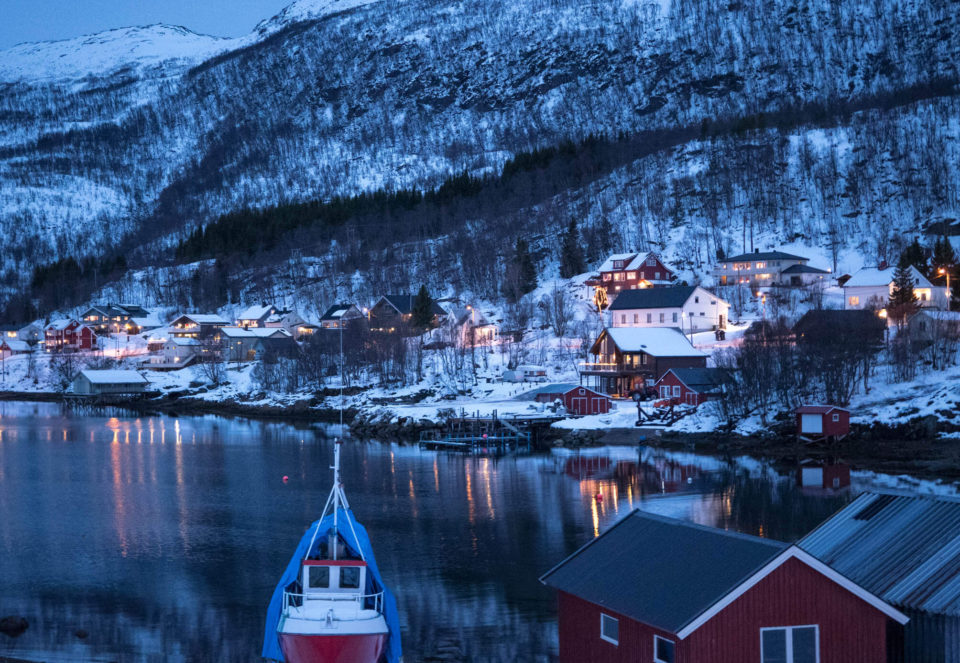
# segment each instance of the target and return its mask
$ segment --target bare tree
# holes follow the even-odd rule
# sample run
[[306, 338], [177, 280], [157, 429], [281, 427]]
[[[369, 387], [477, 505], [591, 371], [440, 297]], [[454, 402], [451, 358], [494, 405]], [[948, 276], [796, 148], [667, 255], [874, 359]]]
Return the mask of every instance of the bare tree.
[[541, 299], [539, 307], [544, 322], [550, 327], [557, 338], [563, 338], [566, 334], [567, 329], [573, 318], [573, 306], [569, 294], [565, 289], [555, 282], [550, 292]]
[[61, 393], [65, 393], [71, 385], [79, 370], [79, 361], [75, 354], [67, 352], [60, 352], [53, 355], [50, 364], [50, 369], [54, 387]]

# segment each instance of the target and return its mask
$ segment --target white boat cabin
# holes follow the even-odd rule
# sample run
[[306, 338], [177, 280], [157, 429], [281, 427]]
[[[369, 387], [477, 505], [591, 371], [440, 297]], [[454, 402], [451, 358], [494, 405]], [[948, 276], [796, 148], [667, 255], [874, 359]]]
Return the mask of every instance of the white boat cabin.
[[301, 580], [304, 597], [308, 599], [313, 595], [321, 595], [327, 599], [332, 594], [352, 595], [361, 596], [365, 593], [367, 566], [363, 560], [332, 560], [328, 559], [318, 560], [307, 559], [303, 563]]

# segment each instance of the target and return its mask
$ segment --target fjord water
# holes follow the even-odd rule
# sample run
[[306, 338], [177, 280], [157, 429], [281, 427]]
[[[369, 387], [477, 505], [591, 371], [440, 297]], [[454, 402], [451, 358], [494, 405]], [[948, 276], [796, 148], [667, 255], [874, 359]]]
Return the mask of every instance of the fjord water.
[[[143, 417], [123, 412], [76, 412], [54, 404], [0, 402], [0, 615], [26, 616], [30, 628], [17, 639], [0, 634], [0, 656], [49, 661], [255, 661], [259, 658], [265, 611], [272, 589], [307, 525], [320, 514], [329, 489], [333, 430], [325, 427], [206, 417]], [[495, 459], [422, 451], [418, 447], [348, 440], [342, 453], [345, 488], [353, 509], [370, 534], [382, 574], [398, 598], [407, 663], [438, 654], [465, 661], [550, 661], [557, 651], [555, 598], [537, 577], [635, 507], [784, 540], [795, 540], [847, 501], [850, 496], [805, 496], [789, 480], [761, 467], [746, 468], [688, 454], [655, 454], [644, 448], [613, 448], [584, 455], [557, 453]], [[84, 640], [74, 634], [79, 628], [90, 633]]]

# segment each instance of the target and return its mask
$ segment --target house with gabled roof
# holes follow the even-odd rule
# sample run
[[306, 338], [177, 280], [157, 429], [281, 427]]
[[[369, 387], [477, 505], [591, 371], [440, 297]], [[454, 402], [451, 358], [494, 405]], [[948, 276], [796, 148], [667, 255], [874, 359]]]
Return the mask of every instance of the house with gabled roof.
[[911, 619], [895, 642], [903, 650], [891, 653], [890, 661], [958, 663], [960, 658], [960, 500], [954, 496], [865, 492], [855, 499], [798, 542], [800, 548], [903, 612]]
[[697, 407], [708, 400], [722, 398], [726, 395], [727, 389], [733, 382], [732, 376], [726, 369], [713, 367], [681, 367], [669, 369], [655, 384], [656, 391], [660, 399], [669, 399], [674, 403], [690, 405]]
[[252, 305], [243, 310], [238, 316], [236, 322], [236, 326], [245, 328], [254, 327], [265, 327], [268, 319], [278, 313], [279, 309], [272, 305], [262, 304], [264, 305]]
[[53, 352], [87, 350], [95, 348], [97, 344], [97, 335], [93, 329], [72, 318], [52, 320], [44, 329], [44, 347], [47, 352]]
[[195, 338], [201, 340], [212, 338], [219, 339], [219, 329], [230, 325], [230, 321], [215, 314], [207, 314], [191, 313], [179, 316], [168, 325], [170, 336], [178, 338]]
[[718, 261], [713, 271], [717, 285], [727, 285], [748, 284], [752, 286], [768, 286], [776, 284], [791, 285], [793, 277], [800, 277], [807, 272], [798, 270], [788, 271], [797, 266], [806, 268], [809, 258], [778, 251], [763, 251], [756, 249], [753, 253], [746, 253], [733, 256]]
[[[283, 339], [284, 347], [290, 347], [286, 344], [287, 340], [296, 347], [291, 333], [281, 328], [263, 328], [255, 327], [245, 328], [233, 326], [226, 326], [219, 330], [223, 347], [223, 358], [229, 361], [238, 362], [255, 361], [258, 357], [257, 345], [261, 339]], [[263, 347], [274, 347], [272, 345]]]
[[542, 583], [558, 592], [559, 663], [746, 663], [887, 663], [888, 643], [910, 620], [894, 606], [796, 545], [709, 527], [636, 510], [539, 578]]
[[584, 284], [594, 287], [601, 287], [605, 289], [609, 300], [614, 299], [620, 292], [633, 289], [672, 285], [676, 277], [672, 270], [653, 252], [641, 253], [633, 252], [613, 254], [602, 263], [598, 270], [598, 274], [587, 280]]
[[129, 395], [142, 394], [149, 383], [147, 379], [140, 375], [137, 371], [116, 369], [112, 370], [97, 370], [88, 369], [80, 371], [71, 384], [73, 393], [79, 395]]
[[699, 286], [674, 286], [623, 291], [609, 306], [610, 325], [614, 327], [676, 327], [687, 333], [711, 330], [726, 329], [730, 305], [715, 294]]
[[0, 357], [6, 358], [18, 354], [29, 354], [33, 349], [31, 345], [27, 342], [16, 338], [8, 338], [0, 337]]
[[678, 329], [666, 327], [608, 327], [602, 331], [589, 350], [595, 361], [582, 363], [580, 369], [581, 380], [585, 377], [593, 377], [593, 388], [602, 393], [626, 397], [634, 393], [646, 393], [670, 368], [693, 367], [705, 367], [707, 355], [694, 347]]
[[[416, 299], [416, 295], [384, 295], [370, 308], [368, 319], [372, 330], [389, 332], [400, 331], [409, 328]], [[431, 304], [431, 312], [433, 316], [433, 326], [437, 326], [443, 317], [447, 316], [447, 311], [434, 301]]]
[[363, 319], [365, 317], [363, 313], [357, 305], [350, 303], [339, 303], [329, 307], [320, 318], [320, 327], [323, 329], [339, 329], [350, 325], [350, 321]]
[[[882, 310], [886, 308], [894, 287], [894, 275], [896, 270], [892, 268], [870, 268], [862, 268], [844, 283], [844, 308], [849, 310], [864, 309]], [[949, 308], [946, 287], [935, 287], [917, 268], [911, 265], [908, 269], [914, 285], [914, 292], [919, 306], [943, 309]]]
[[579, 416], [608, 413], [611, 408], [611, 399], [606, 394], [602, 394], [584, 386], [572, 383], [555, 383], [543, 386], [525, 393], [517, 397], [518, 400], [530, 400], [540, 403], [548, 403], [560, 402], [568, 413]]

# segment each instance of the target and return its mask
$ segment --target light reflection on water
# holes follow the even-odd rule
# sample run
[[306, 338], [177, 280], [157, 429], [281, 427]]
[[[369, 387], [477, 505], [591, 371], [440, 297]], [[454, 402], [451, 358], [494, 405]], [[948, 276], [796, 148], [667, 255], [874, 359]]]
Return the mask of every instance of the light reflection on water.
[[[258, 660], [265, 609], [274, 584], [308, 522], [318, 516], [328, 493], [331, 444], [322, 428], [204, 417], [185, 418], [84, 415], [62, 411], [58, 405], [0, 403], [0, 614], [24, 614], [32, 625], [18, 640], [0, 636], [0, 656], [57, 660]], [[370, 533], [383, 575], [399, 598], [406, 661], [415, 662], [433, 653], [437, 641], [454, 642], [471, 661], [549, 661], [556, 653], [555, 598], [537, 580], [542, 573], [636, 507], [704, 523], [793, 541], [849, 499], [849, 495], [806, 497], [768, 468], [752, 467], [750, 476], [713, 459], [627, 448], [494, 459], [441, 454], [398, 445], [350, 442], [344, 446], [344, 481], [351, 505]], [[92, 635], [82, 642], [72, 635], [80, 627]]]

